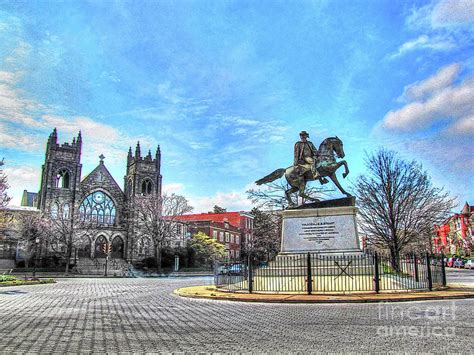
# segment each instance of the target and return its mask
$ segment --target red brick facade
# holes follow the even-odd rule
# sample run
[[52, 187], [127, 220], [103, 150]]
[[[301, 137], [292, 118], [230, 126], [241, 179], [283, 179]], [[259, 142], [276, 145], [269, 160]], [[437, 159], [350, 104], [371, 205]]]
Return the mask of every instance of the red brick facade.
[[227, 212], [225, 213], [204, 213], [179, 216], [179, 220], [187, 222], [188, 226], [188, 231], [192, 234], [201, 231], [225, 245], [231, 258], [240, 258], [246, 240], [251, 236], [253, 228], [253, 216], [245, 212]]
[[443, 253], [471, 255], [474, 239], [473, 231], [474, 225], [473, 221], [474, 207], [471, 206], [466, 202], [463, 209], [459, 214], [455, 214], [447, 219], [442, 225], [435, 225], [435, 232], [436, 234], [433, 240], [434, 251], [438, 253]]

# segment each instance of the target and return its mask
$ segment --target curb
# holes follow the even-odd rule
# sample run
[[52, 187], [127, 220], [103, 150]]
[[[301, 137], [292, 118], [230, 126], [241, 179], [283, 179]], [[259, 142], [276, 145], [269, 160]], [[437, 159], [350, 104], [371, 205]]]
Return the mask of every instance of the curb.
[[[422, 301], [444, 300], [451, 299], [474, 299], [474, 290], [456, 291], [444, 291], [444, 293], [448, 293], [452, 292], [454, 294], [442, 294], [418, 295], [415, 293], [409, 293], [408, 296], [400, 296], [400, 294], [380, 294], [376, 299], [371, 295], [364, 296], [360, 295], [356, 296], [313, 295], [278, 295], [278, 298], [272, 297], [276, 295], [257, 294], [253, 297], [248, 297], [248, 294], [245, 295], [232, 293], [232, 296], [218, 295], [214, 293], [224, 293], [217, 291], [211, 291], [216, 295], [194, 293], [194, 294], [186, 293], [184, 290], [191, 288], [181, 288], [173, 291], [173, 293], [181, 297], [199, 299], [205, 299], [223, 301], [245, 302], [264, 303], [288, 303], [292, 304], [299, 303], [321, 304], [340, 303], [376, 303], [399, 302]], [[201, 286], [207, 288], [208, 286]]]

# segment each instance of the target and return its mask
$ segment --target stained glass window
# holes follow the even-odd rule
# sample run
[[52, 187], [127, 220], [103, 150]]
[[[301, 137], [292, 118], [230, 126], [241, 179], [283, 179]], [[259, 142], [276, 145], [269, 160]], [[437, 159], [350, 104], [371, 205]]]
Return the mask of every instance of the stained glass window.
[[80, 216], [82, 221], [89, 222], [94, 222], [99, 224], [112, 225], [115, 223], [116, 212], [116, 208], [114, 203], [110, 197], [106, 194], [100, 191], [98, 191], [88, 195], [81, 204], [80, 209]]

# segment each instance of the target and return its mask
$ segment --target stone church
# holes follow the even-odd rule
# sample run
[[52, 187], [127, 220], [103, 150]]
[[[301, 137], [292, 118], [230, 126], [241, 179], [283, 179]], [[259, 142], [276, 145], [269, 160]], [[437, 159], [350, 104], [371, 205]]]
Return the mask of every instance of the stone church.
[[96, 227], [84, 234], [76, 248], [74, 257], [78, 259], [85, 258], [104, 258], [103, 245], [109, 242], [112, 246], [111, 258], [132, 261], [152, 255], [151, 240], [142, 240], [132, 232], [132, 228], [128, 224], [126, 216], [126, 207], [129, 203], [133, 203], [135, 197], [147, 195], [161, 195], [162, 186], [161, 163], [161, 154], [159, 145], [154, 156], [149, 152], [143, 157], [138, 143], [133, 155], [131, 147], [128, 152], [123, 190], [109, 172], [104, 162], [105, 157], [101, 154], [99, 164], [90, 173], [83, 177], [81, 160], [82, 142], [81, 132], [69, 143], [58, 144], [57, 130], [55, 128], [47, 140], [45, 160], [42, 170], [40, 191], [33, 199], [38, 209], [49, 214], [54, 218], [74, 216], [82, 221], [90, 222]]

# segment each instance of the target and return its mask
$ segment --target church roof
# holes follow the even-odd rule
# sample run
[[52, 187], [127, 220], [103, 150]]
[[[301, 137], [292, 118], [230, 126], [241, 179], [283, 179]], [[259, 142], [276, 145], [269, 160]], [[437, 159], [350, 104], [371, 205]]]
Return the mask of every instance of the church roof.
[[117, 183], [104, 164], [103, 160], [101, 160], [98, 166], [91, 172], [82, 179], [81, 184], [81, 188], [90, 185], [96, 185], [102, 182], [104, 185], [104, 189], [110, 189], [112, 183], [114, 189], [117, 189], [123, 192], [121, 188]]

